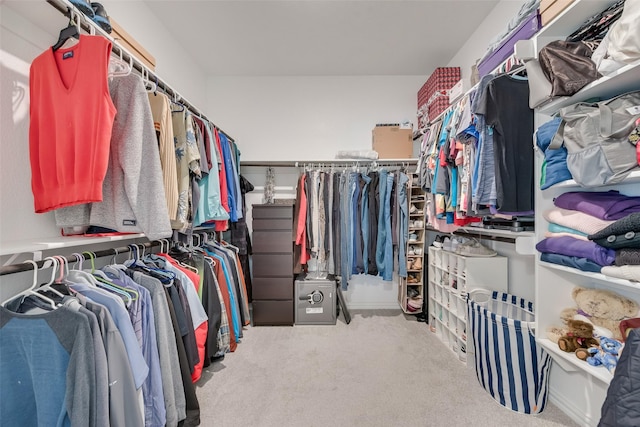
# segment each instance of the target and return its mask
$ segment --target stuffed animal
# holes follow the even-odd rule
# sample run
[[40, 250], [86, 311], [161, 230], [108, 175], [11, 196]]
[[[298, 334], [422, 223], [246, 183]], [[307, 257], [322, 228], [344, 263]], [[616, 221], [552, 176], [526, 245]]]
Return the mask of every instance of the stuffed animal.
[[584, 350], [579, 350], [575, 353], [580, 359], [581, 357], [578, 353], [586, 351], [589, 355], [586, 360], [591, 366], [598, 366], [602, 365], [606, 367], [612, 375], [614, 374], [623, 344], [617, 340], [604, 337], [602, 337], [600, 341], [600, 347], [594, 347]]
[[575, 352], [576, 349], [581, 348], [587, 348], [599, 345], [599, 341], [593, 337], [593, 327], [591, 324], [578, 320], [570, 319], [567, 323], [567, 332], [558, 339], [558, 345], [561, 350], [567, 352]]
[[[564, 309], [561, 314], [561, 318], [566, 322], [574, 319], [576, 315], [580, 315], [584, 316], [593, 324], [596, 331], [596, 335], [605, 336], [609, 335], [619, 341], [623, 340], [619, 327], [620, 321], [627, 318], [638, 317], [638, 304], [634, 301], [608, 290], [575, 287], [572, 293], [572, 297], [576, 303], [576, 307]], [[598, 328], [604, 328], [611, 332], [611, 336], [607, 333], [598, 333]]]

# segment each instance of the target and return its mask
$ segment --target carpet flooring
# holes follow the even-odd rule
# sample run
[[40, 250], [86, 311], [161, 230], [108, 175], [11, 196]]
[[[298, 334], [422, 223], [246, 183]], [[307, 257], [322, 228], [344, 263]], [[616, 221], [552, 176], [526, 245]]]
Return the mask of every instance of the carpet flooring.
[[207, 368], [196, 387], [201, 409], [201, 425], [228, 427], [242, 426], [269, 427], [308, 426], [356, 427], [399, 426], [576, 426], [571, 419], [550, 403], [542, 414], [534, 416], [515, 413], [495, 402], [479, 384], [472, 369], [457, 360], [426, 326], [398, 310], [369, 310], [352, 312], [352, 322], [346, 326], [341, 315], [336, 326], [247, 327], [236, 351]]

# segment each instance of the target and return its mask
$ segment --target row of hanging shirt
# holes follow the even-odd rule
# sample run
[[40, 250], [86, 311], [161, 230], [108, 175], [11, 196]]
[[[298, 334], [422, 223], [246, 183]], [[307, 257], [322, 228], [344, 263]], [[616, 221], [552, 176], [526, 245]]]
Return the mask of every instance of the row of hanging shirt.
[[420, 185], [428, 192], [428, 224], [443, 232], [453, 231], [456, 227], [479, 221], [481, 216], [494, 215], [509, 218], [516, 215], [532, 215], [534, 208], [534, 152], [530, 137], [533, 133], [533, 112], [528, 106], [529, 88], [526, 78], [509, 74], [488, 75], [483, 77], [475, 89], [467, 94], [424, 133], [419, 164]]
[[49, 283], [38, 288], [35, 271], [33, 286], [0, 306], [0, 375], [4, 380], [0, 400], [0, 410], [7, 425], [136, 426], [176, 426], [183, 420], [190, 425], [199, 425], [199, 405], [193, 384], [200, 378], [203, 368], [235, 348], [242, 337], [242, 327], [249, 324], [247, 293], [236, 249], [226, 243], [208, 242], [197, 248], [137, 256], [122, 264], [112, 263], [99, 270], [92, 268], [87, 270], [60, 270], [60, 275], [54, 282], [55, 270]]
[[343, 289], [347, 288], [348, 281], [356, 274], [380, 275], [385, 281], [391, 281], [396, 270], [402, 278], [407, 276], [404, 250], [408, 236], [408, 215], [407, 184], [410, 178], [402, 171], [391, 172], [385, 168], [373, 168], [368, 171], [361, 172], [359, 167], [337, 171], [330, 169], [310, 169], [302, 173], [298, 181], [294, 224], [296, 256], [296, 274], [306, 269], [310, 275], [331, 275], [340, 276]]
[[209, 122], [191, 112], [178, 101], [155, 89], [148, 93], [142, 78], [131, 72], [117, 72], [108, 77], [110, 42], [102, 36], [80, 35], [75, 45], [57, 50], [49, 48], [33, 61], [30, 71], [30, 154], [35, 211], [39, 213], [55, 210], [56, 223], [66, 234], [145, 233], [151, 240], [170, 237], [174, 230], [188, 233], [192, 228], [206, 223], [219, 231], [227, 230], [229, 220], [234, 222], [243, 216], [239, 177], [240, 153], [236, 144]]

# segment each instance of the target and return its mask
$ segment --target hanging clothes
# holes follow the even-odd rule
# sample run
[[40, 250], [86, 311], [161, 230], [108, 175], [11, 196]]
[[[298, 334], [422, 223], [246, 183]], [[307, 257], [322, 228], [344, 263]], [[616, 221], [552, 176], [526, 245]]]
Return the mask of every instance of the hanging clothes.
[[168, 213], [170, 221], [176, 221], [177, 219], [179, 192], [178, 185], [177, 165], [175, 159], [175, 153], [173, 123], [171, 112], [171, 104], [169, 98], [163, 93], [154, 92], [148, 94], [149, 104], [151, 109], [158, 146], [163, 177], [163, 184]]
[[153, 121], [146, 91], [140, 77], [131, 74], [126, 76], [114, 78], [109, 84], [110, 95], [118, 111], [114, 121], [110, 145], [109, 162], [102, 188], [103, 198], [101, 202], [73, 206], [55, 210], [56, 226], [61, 227], [87, 227], [91, 225], [128, 233], [144, 233], [150, 240], [170, 237], [172, 233], [170, 220], [164, 195], [162, 171], [157, 141], [153, 127]]
[[108, 163], [111, 132], [116, 111], [110, 96], [107, 81], [108, 64], [111, 51], [111, 42], [102, 36], [80, 35], [78, 43], [70, 47], [56, 50], [49, 48], [33, 60], [30, 70], [29, 81], [30, 105], [29, 146], [31, 170], [31, 183], [36, 213], [43, 213], [58, 208], [102, 200], [102, 186]]

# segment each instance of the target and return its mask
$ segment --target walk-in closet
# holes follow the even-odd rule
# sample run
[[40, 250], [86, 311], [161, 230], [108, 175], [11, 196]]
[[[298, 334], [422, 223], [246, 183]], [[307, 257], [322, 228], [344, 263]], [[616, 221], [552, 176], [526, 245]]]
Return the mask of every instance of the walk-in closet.
[[0, 426], [142, 427], [241, 426], [555, 426], [640, 426], [640, 189], [640, 0], [420, 0], [412, 1], [280, 0], [129, 1], [111, 0], [4, 0], [0, 8]]

